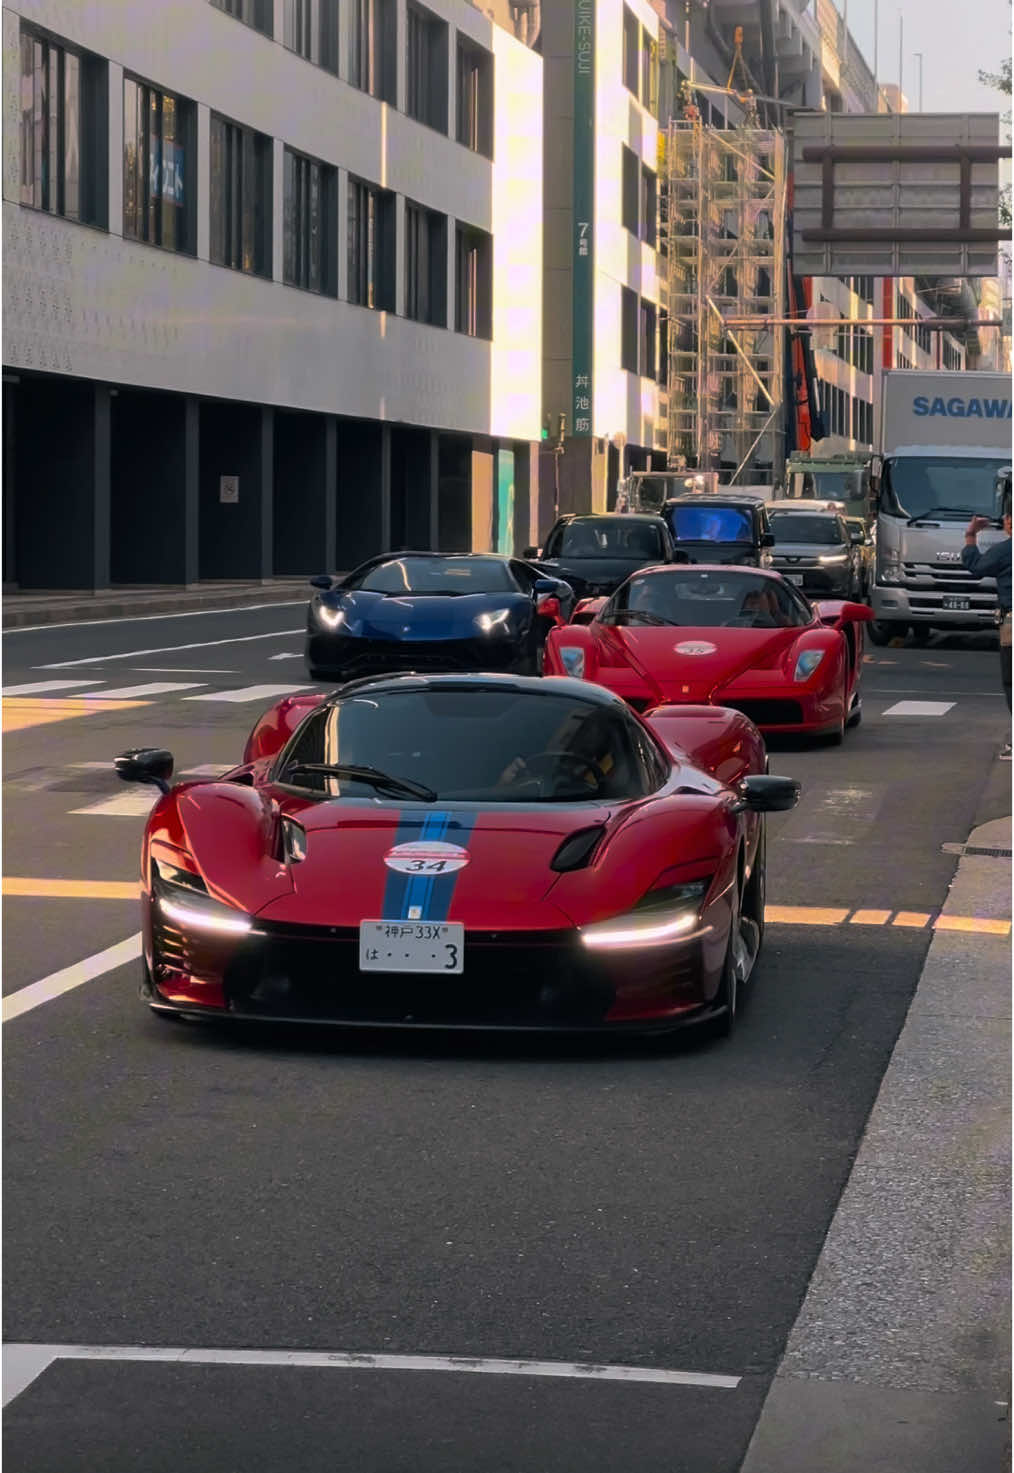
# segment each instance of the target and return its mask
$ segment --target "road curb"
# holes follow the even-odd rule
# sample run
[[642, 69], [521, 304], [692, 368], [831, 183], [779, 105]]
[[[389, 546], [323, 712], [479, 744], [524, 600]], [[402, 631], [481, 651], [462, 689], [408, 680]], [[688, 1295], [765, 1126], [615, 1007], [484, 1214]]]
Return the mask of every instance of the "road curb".
[[[937, 932], [804, 1299], [750, 1443], [740, 1472], [873, 1473], [997, 1473], [1010, 1465], [1010, 945], [1000, 937]], [[968, 854], [959, 861], [942, 913], [1011, 914], [1011, 860]], [[973, 849], [1010, 848], [1010, 817], [977, 825], [966, 840]]]
[[175, 613], [238, 609], [246, 606], [306, 602], [310, 597], [301, 580], [288, 587], [250, 586], [234, 591], [179, 592], [149, 595], [91, 595], [71, 602], [62, 594], [51, 603], [19, 607], [17, 594], [3, 599], [3, 625], [6, 630], [96, 619], [133, 618]]

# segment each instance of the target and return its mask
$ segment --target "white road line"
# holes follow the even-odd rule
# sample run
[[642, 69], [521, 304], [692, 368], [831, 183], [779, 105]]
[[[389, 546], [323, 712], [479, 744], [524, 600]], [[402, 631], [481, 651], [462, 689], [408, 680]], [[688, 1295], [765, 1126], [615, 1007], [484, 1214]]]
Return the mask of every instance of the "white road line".
[[262, 605], [245, 605], [227, 609], [200, 609], [143, 616], [120, 616], [113, 618], [76, 621], [22, 627], [3, 631], [5, 637], [34, 632], [134, 622], [158, 621], [179, 618], [238, 614], [269, 609], [275, 609], [306, 604], [309, 599], [302, 598], [294, 600], [278, 601]]
[[103, 799], [90, 805], [69, 810], [71, 815], [78, 815], [108, 817], [127, 817], [132, 818], [148, 815], [160, 795], [149, 786], [138, 785], [129, 787], [111, 797]]
[[217, 640], [198, 642], [171, 647], [159, 647], [85, 658], [42, 665], [32, 668], [45, 669], [57, 669], [70, 668], [90, 664], [101, 664], [114, 660], [137, 658], [165, 653], [174, 653], [185, 650], [213, 647], [242, 642], [248, 642], [270, 638], [288, 638], [305, 631], [299, 630], [285, 630]]
[[3, 1401], [6, 1406], [56, 1360], [64, 1359], [244, 1366], [283, 1366], [293, 1368], [443, 1372], [657, 1384], [735, 1390], [742, 1381], [738, 1376], [636, 1367], [548, 1361], [424, 1355], [366, 1354], [343, 1352], [272, 1350], [48, 1345], [10, 1343], [3, 1346]]
[[[880, 687], [867, 688], [863, 691], [868, 698], [877, 698], [888, 695], [925, 695], [926, 686], [915, 688], [902, 688]], [[953, 695], [957, 697], [993, 697], [1000, 700], [1002, 694], [1001, 690], [980, 691], [962, 690], [954, 693], [938, 691], [941, 695]]]
[[210, 669], [203, 667], [133, 667], [140, 673], [196, 673], [229, 674], [241, 673], [235, 669]]
[[303, 652], [286, 652], [269, 657], [269, 661], [277, 661], [299, 659], [303, 658]]
[[3, 687], [1, 693], [4, 697], [33, 696], [101, 684], [100, 680], [93, 678], [85, 680], [58, 680], [40, 681]]
[[199, 689], [205, 682], [155, 682], [117, 688], [109, 690], [105, 689], [88, 693], [87, 699], [136, 699], [178, 691]]
[[906, 700], [895, 703], [883, 712], [883, 716], [942, 716], [954, 707], [955, 702], [945, 702]]
[[107, 949], [24, 987], [5, 997], [2, 1003], [2, 1019], [5, 1023], [43, 1004], [59, 997], [85, 983], [140, 957], [142, 950], [141, 933], [137, 934]]
[[313, 687], [305, 685], [279, 685], [263, 684], [228, 690], [216, 691], [196, 696], [182, 697], [186, 701], [214, 701], [240, 703], [271, 699], [312, 689]]

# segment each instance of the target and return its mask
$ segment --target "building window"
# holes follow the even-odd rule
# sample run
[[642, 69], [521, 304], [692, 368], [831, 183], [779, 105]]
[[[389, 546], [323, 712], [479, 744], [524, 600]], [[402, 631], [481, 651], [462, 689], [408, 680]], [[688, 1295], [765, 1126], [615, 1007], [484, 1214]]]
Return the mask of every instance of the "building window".
[[405, 315], [413, 320], [442, 327], [447, 325], [447, 216], [406, 202], [405, 223]]
[[669, 365], [669, 317], [667, 312], [660, 308], [658, 322], [658, 382], [664, 388], [668, 387]]
[[106, 226], [107, 63], [22, 29], [20, 37], [20, 70], [21, 102], [20, 131], [21, 160], [20, 197], [22, 204], [74, 220]]
[[338, 70], [338, 0], [284, 0], [283, 31], [283, 45], [311, 62], [337, 74]]
[[448, 126], [448, 25], [419, 6], [409, 2], [407, 9], [407, 109], [409, 116], [446, 134]]
[[335, 168], [300, 154], [286, 147], [284, 151], [283, 277], [287, 284], [330, 296], [337, 296], [337, 172]]
[[394, 0], [345, 0], [349, 74], [348, 82], [380, 100], [394, 104], [396, 97], [396, 21]]
[[254, 274], [270, 277], [272, 273], [272, 140], [264, 135], [213, 114], [211, 118], [210, 229], [210, 258], [214, 263]]
[[636, 292], [624, 286], [621, 289], [621, 367], [632, 373], [638, 373], [638, 298]]
[[625, 87], [637, 98], [638, 93], [640, 50], [640, 26], [632, 12], [624, 4], [623, 11], [622, 57], [622, 74]]
[[657, 196], [656, 174], [642, 165], [641, 170], [640, 212], [640, 236], [649, 246], [654, 246], [656, 242]]
[[196, 251], [196, 171], [195, 164], [196, 111], [193, 103], [129, 78], [124, 78], [124, 131], [123, 236], [194, 255]]
[[622, 151], [622, 223], [625, 228], [636, 236], [639, 232], [639, 192], [638, 175], [639, 165], [637, 155], [625, 145], [621, 145]]
[[642, 300], [640, 304], [639, 369], [641, 376], [653, 379], [656, 377], [656, 308], [654, 304]]
[[459, 35], [457, 54], [457, 142], [489, 158], [493, 158], [493, 56], [474, 43]]
[[348, 189], [348, 299], [351, 303], [372, 309], [395, 311], [395, 194], [350, 177]]
[[642, 31], [640, 56], [641, 70], [641, 86], [640, 97], [643, 106], [650, 111], [654, 112], [656, 107], [655, 88], [655, 69], [654, 48], [647, 31]]
[[269, 37], [273, 35], [273, 11], [272, 0], [210, 0], [216, 7]]
[[486, 233], [471, 227], [458, 225], [456, 231], [455, 270], [456, 303], [455, 318], [455, 330], [473, 337], [492, 339], [492, 238]]

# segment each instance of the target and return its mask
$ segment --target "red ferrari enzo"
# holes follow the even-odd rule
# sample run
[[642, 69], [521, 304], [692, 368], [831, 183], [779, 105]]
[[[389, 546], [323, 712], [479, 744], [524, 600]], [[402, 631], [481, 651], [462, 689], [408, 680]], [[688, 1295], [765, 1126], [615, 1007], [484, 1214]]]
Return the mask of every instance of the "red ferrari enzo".
[[219, 780], [170, 784], [172, 754], [147, 748], [121, 754], [115, 766], [123, 779], [156, 783], [163, 791], [148, 820], [141, 857], [144, 967], [141, 994], [160, 1015], [324, 1022], [355, 1025], [653, 1030], [705, 1019], [727, 1033], [763, 938], [765, 884], [764, 811], [793, 807], [800, 788], [792, 779], [767, 776], [763, 741], [738, 712], [662, 707], [644, 722], [614, 694], [581, 682], [500, 675], [400, 676], [355, 681], [333, 694], [288, 698], [262, 717], [249, 738], [243, 763]]
[[845, 729], [861, 722], [860, 682], [863, 653], [863, 624], [873, 617], [869, 606], [838, 601], [812, 605], [778, 573], [727, 566], [692, 565], [649, 568], [631, 576], [608, 600], [586, 601], [575, 609], [576, 623], [549, 632], [543, 673], [595, 681], [624, 697], [637, 711], [650, 711], [661, 704], [726, 706], [746, 714], [763, 732], [819, 734], [840, 743]]

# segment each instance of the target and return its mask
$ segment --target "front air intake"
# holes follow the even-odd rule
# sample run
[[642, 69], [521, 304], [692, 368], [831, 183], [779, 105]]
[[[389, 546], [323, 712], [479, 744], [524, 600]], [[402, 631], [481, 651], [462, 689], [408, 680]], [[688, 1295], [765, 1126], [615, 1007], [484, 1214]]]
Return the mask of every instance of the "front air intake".
[[566, 872], [576, 870], [587, 866], [604, 832], [604, 825], [599, 824], [576, 832], [563, 841], [550, 863], [550, 868], [557, 872]]

